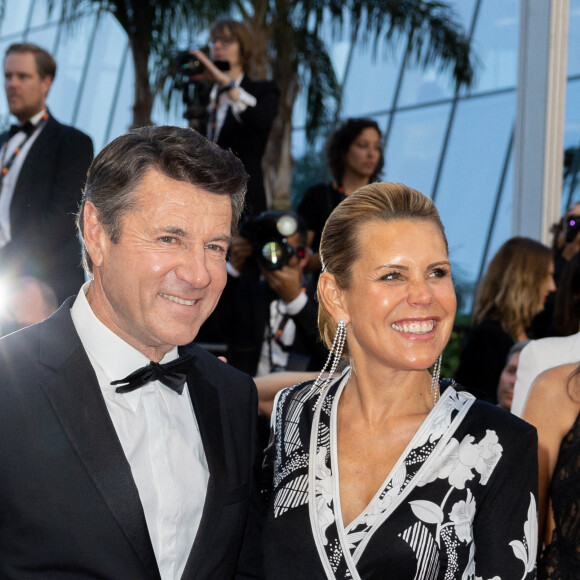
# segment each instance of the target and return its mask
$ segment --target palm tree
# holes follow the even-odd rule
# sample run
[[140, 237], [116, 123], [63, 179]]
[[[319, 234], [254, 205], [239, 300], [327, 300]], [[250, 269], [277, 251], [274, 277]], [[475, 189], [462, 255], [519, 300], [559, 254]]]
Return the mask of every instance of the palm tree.
[[[276, 205], [283, 205], [289, 196], [292, 168], [290, 150], [293, 107], [300, 89], [306, 90], [307, 111], [306, 134], [311, 143], [322, 129], [336, 122], [340, 106], [341, 90], [329, 55], [319, 33], [325, 20], [331, 22], [337, 35], [348, 34], [352, 41], [372, 42], [375, 53], [380, 41], [392, 46], [403, 38], [407, 44], [407, 58], [423, 66], [438, 64], [440, 70], [451, 69], [456, 88], [470, 86], [474, 72], [473, 60], [468, 39], [457, 17], [446, 1], [406, 0], [254, 0], [250, 3], [240, 0], [234, 0], [238, 9], [258, 37], [266, 37], [270, 49], [269, 59], [273, 78], [277, 81], [281, 92], [279, 113], [273, 128], [264, 162], [267, 185]], [[347, 30], [343, 25], [344, 20], [350, 21]]]
[[[274, 125], [264, 162], [267, 187], [276, 205], [283, 205], [289, 196], [292, 169], [291, 142], [293, 107], [300, 90], [306, 90], [308, 109], [306, 128], [309, 139], [314, 139], [320, 129], [335, 121], [339, 110], [341, 90], [325, 45], [319, 33], [325, 20], [329, 18], [339, 34], [347, 33], [352, 41], [372, 42], [375, 52], [380, 41], [391, 45], [406, 37], [408, 57], [424, 66], [437, 62], [440, 69], [451, 69], [457, 87], [470, 85], [473, 75], [473, 66], [469, 43], [457, 17], [446, 2], [437, 0], [141, 0], [61, 0], [61, 18], [66, 21], [83, 14], [89, 9], [107, 10], [116, 18], [128, 35], [135, 71], [135, 97], [133, 111], [133, 126], [150, 124], [154, 98], [164, 79], [157, 71], [169, 71], [170, 56], [184, 30], [200, 30], [220, 14], [228, 12], [240, 14], [253, 30], [257, 46], [263, 46], [265, 59], [257, 77], [265, 76], [268, 68], [279, 86], [281, 94], [279, 113]], [[51, 8], [59, 3], [55, 0], [48, 0]], [[343, 18], [348, 18], [348, 28], [343, 26]], [[171, 98], [171, 90], [167, 90], [164, 97]]]
[[106, 11], [113, 15], [127, 34], [132, 56], [135, 75], [135, 82], [132, 126], [136, 127], [151, 124], [151, 117], [154, 100], [159, 88], [160, 71], [167, 70], [167, 63], [175, 50], [176, 39], [182, 37], [184, 31], [190, 31], [201, 28], [229, 6], [228, 0], [214, 0], [210, 2], [186, 0], [47, 0], [50, 13], [59, 5], [61, 10], [60, 17], [62, 22], [69, 23], [93, 10]]

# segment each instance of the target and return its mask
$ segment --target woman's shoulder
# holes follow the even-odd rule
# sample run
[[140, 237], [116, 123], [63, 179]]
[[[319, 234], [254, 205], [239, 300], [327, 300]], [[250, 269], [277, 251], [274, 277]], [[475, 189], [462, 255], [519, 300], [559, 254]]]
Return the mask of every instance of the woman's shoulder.
[[315, 395], [313, 387], [315, 380], [313, 379], [300, 382], [282, 390], [278, 398], [280, 404], [283, 406], [288, 404], [292, 401], [299, 401], [306, 400]]
[[580, 376], [573, 376], [578, 367], [577, 362], [558, 366], [545, 370], [536, 377], [532, 383], [526, 404], [525, 411], [536, 412], [543, 414], [557, 413], [560, 419], [562, 414], [568, 409], [571, 414], [575, 416], [580, 406], [580, 397], [571, 395], [579, 390], [574, 381], [580, 381]]

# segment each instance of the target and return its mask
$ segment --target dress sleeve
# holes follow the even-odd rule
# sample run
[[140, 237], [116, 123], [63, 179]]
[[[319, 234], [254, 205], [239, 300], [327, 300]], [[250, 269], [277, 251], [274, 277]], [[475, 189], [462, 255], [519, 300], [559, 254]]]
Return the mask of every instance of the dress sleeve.
[[537, 434], [535, 428], [526, 424], [512, 438], [509, 444], [504, 443], [502, 462], [495, 471], [488, 484], [489, 488], [477, 509], [477, 514], [474, 520], [473, 527], [475, 550], [475, 576], [485, 579], [491, 578], [533, 580], [535, 576], [538, 533], [537, 522]]

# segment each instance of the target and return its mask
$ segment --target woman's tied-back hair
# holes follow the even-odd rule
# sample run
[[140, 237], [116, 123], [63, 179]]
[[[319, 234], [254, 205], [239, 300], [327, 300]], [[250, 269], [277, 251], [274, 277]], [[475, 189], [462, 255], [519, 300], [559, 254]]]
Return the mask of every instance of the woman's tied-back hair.
[[473, 324], [477, 325], [486, 320], [498, 320], [505, 331], [516, 340], [518, 333], [529, 326], [533, 317], [543, 308], [543, 298], [540, 294], [541, 284], [548, 274], [553, 258], [552, 251], [546, 246], [532, 239], [523, 237], [513, 237], [505, 242], [492, 259], [477, 291], [473, 316]]
[[[359, 235], [363, 227], [370, 222], [388, 222], [400, 220], [413, 220], [431, 222], [439, 229], [448, 252], [448, 246], [443, 225], [438, 212], [431, 199], [421, 193], [402, 184], [384, 182], [370, 184], [359, 189], [350, 195], [336, 207], [328, 219], [323, 230], [320, 247], [320, 254], [324, 272], [332, 274], [338, 287], [347, 290], [352, 284], [352, 266], [362, 256], [364, 249], [360, 243]], [[319, 305], [318, 324], [321, 337], [326, 346], [330, 349], [337, 329], [337, 324], [326, 308], [319, 291], [318, 296]], [[344, 354], [348, 356], [348, 350], [345, 344]]]
[[[120, 240], [123, 215], [136, 208], [137, 201], [134, 191], [149, 170], [155, 170], [172, 179], [191, 184], [206, 192], [230, 197], [232, 212], [232, 232], [236, 229], [243, 207], [248, 177], [241, 162], [234, 154], [219, 147], [197, 132], [190, 129], [168, 126], [148, 126], [139, 128], [117, 138], [103, 148], [93, 161], [89, 169], [80, 208], [77, 217], [77, 226], [82, 242], [84, 238], [83, 212], [86, 202], [90, 201], [96, 208], [99, 220], [112, 242], [116, 244]], [[83, 243], [83, 264], [88, 274], [92, 275], [92, 261]]]

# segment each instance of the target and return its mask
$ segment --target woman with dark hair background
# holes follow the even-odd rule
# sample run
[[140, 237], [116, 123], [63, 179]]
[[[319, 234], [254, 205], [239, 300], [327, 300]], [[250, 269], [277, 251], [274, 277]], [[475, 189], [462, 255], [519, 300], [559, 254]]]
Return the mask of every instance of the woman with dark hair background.
[[332, 182], [316, 184], [307, 190], [297, 209], [298, 213], [304, 217], [308, 228], [309, 245], [313, 253], [307, 267], [312, 273], [318, 273], [320, 269], [319, 247], [321, 234], [327, 219], [335, 207], [349, 195], [361, 187], [378, 180], [384, 165], [383, 149], [381, 141], [382, 135], [378, 125], [372, 118], [348, 118], [331, 135], [326, 146], [326, 158], [333, 178]]

